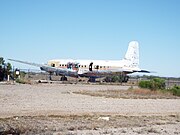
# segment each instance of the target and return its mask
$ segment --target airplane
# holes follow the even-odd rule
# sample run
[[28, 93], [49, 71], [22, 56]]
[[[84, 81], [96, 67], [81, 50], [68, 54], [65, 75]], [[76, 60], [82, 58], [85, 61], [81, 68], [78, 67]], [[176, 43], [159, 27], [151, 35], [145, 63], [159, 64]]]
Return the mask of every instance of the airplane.
[[8, 60], [21, 63], [30, 65], [38, 67], [42, 70], [47, 72], [50, 74], [50, 78], [51, 80], [51, 75], [54, 74], [62, 76], [60, 81], [67, 81], [67, 76], [78, 78], [81, 77], [88, 77], [90, 82], [95, 82], [97, 78], [99, 78], [116, 75], [121, 75], [123, 78], [122, 82], [127, 82], [129, 77], [127, 75], [136, 72], [146, 73], [150, 73], [150, 71], [140, 69], [139, 66], [139, 43], [136, 41], [131, 41], [129, 44], [128, 49], [126, 53], [124, 58], [121, 60], [81, 60], [65, 59], [49, 60], [47, 64], [38, 64], [19, 60], [9, 59]]

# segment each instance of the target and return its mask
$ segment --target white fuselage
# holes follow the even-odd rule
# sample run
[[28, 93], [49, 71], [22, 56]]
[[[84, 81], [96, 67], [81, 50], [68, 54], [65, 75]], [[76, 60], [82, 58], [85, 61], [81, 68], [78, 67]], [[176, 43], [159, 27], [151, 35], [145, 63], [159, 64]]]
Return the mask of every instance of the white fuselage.
[[[78, 64], [78, 68], [77, 69], [79, 74], [81, 74], [90, 70], [95, 71], [101, 71], [108, 70], [106, 71], [111, 70], [109, 71], [115, 70], [119, 70], [119, 72], [122, 68], [122, 70], [125, 69], [128, 71], [129, 70], [130, 72], [134, 70], [138, 70], [138, 68], [134, 67], [133, 68], [131, 64], [128, 60], [122, 59], [124, 60], [81, 60], [65, 59], [60, 59], [58, 60], [52, 60], [48, 61], [48, 65], [53, 67], [60, 68], [66, 68], [64, 69], [68, 68], [68, 63], [71, 63]], [[71, 68], [75, 70], [73, 67]]]
[[109, 72], [114, 72], [114, 73], [118, 72], [131, 73], [139, 71], [139, 49], [138, 42], [136, 41], [131, 41], [129, 44], [128, 49], [125, 55], [124, 59], [120, 60], [78, 60], [68, 59], [52, 60], [48, 61], [48, 65], [52, 67], [63, 69], [66, 69], [76, 71], [80, 74], [92, 72], [93, 75], [95, 71], [97, 75], [101, 74], [102, 72], [106, 73]]

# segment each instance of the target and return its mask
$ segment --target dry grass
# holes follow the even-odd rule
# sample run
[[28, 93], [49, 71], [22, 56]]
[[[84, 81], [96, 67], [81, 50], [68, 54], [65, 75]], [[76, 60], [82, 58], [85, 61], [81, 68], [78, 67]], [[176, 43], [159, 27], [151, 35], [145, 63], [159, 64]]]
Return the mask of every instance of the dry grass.
[[176, 99], [180, 97], [175, 96], [174, 97], [171, 93], [162, 91], [153, 91], [146, 89], [130, 89], [126, 91], [124, 90], [113, 90], [97, 91], [85, 91], [73, 92], [76, 94], [88, 95], [93, 96], [99, 97], [112, 98], [116, 98], [133, 99]]
[[147, 89], [134, 89], [130, 91], [129, 89], [128, 93], [130, 93], [138, 95], [146, 95], [144, 96], [149, 95], [170, 95], [172, 94], [165, 92], [167, 93], [165, 93], [161, 91], [157, 91], [159, 90], [155, 91], [154, 91]]
[[[174, 117], [168, 116], [132, 116], [112, 115], [114, 116], [108, 115], [85, 115], [79, 116], [75, 115], [65, 116], [58, 115], [56, 116], [36, 116], [34, 117], [30, 116], [16, 117], [5, 119], [0, 119], [0, 128], [2, 129], [0, 133], [3, 134], [52, 134], [56, 132], [58, 132], [61, 134], [67, 133], [69, 131], [85, 130], [89, 130], [93, 131], [94, 130], [114, 128], [122, 128], [145, 127], [141, 130], [140, 130], [136, 132], [143, 133], [144, 133], [144, 129], [147, 133], [160, 133], [155, 129], [150, 126], [158, 125], [158, 127], [161, 121], [161, 125], [165, 125], [169, 123], [172, 123], [177, 124], [177, 120], [179, 120], [179, 116], [178, 115]], [[109, 121], [99, 120], [99, 118], [104, 116], [109, 117]], [[125, 132], [123, 129], [122, 133]]]

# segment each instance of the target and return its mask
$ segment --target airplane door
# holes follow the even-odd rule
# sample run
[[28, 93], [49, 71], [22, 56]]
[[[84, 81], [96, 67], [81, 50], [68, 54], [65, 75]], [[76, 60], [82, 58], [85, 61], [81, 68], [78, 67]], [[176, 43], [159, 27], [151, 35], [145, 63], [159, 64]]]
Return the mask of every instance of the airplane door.
[[89, 66], [89, 71], [92, 71], [93, 66], [93, 62], [91, 62]]

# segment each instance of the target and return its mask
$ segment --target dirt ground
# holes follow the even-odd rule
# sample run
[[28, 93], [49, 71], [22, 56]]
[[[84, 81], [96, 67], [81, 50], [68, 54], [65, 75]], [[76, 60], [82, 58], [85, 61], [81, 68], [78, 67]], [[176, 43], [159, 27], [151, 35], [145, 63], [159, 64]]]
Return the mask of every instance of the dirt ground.
[[180, 99], [170, 95], [162, 95], [157, 93], [151, 94], [147, 93], [143, 96], [136, 93], [127, 94], [129, 86], [107, 85], [63, 84], [35, 84], [31, 85], [23, 84], [10, 84], [12, 85], [0, 84], [0, 134], [48, 134], [59, 135], [63, 134], [72, 135], [85, 135], [89, 134], [102, 135], [108, 134], [112, 135], [127, 134], [166, 134], [180, 134]]

